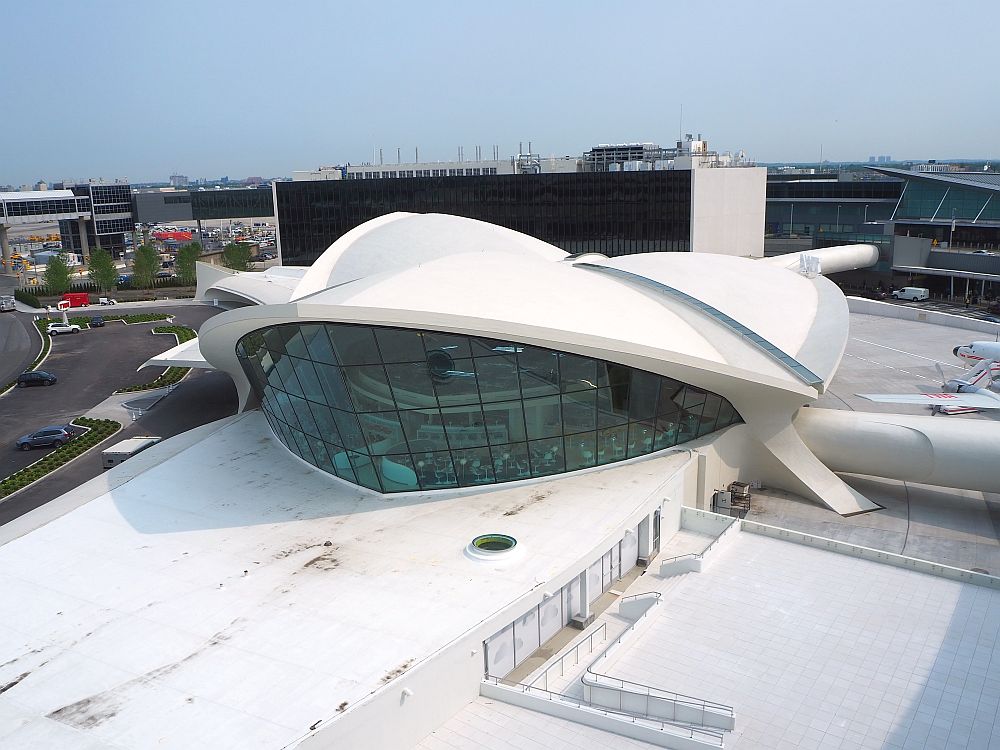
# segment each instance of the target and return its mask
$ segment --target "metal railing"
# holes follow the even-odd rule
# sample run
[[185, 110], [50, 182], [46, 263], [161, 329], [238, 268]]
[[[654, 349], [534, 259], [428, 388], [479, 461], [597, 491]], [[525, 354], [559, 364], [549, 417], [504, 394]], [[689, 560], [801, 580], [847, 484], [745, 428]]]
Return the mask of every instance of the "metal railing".
[[593, 653], [595, 638], [600, 635], [602, 641], [607, 639], [606, 623], [601, 622], [598, 627], [591, 631], [586, 638], [580, 640], [572, 648], [560, 656], [558, 660], [546, 668], [544, 672], [527, 684], [532, 687], [536, 687], [538, 682], [542, 680], [544, 684], [543, 689], [548, 690], [550, 673], [558, 669], [560, 677], [564, 677], [567, 659], [572, 656], [573, 660], [569, 667], [579, 666], [580, 660], [580, 651], [582, 646], [586, 645], [589, 649], [584, 653]]
[[572, 706], [583, 711], [596, 713], [618, 720], [623, 721], [671, 734], [713, 744], [719, 747], [723, 747], [723, 732], [666, 720], [644, 717], [631, 713], [593, 705], [584, 700], [579, 700], [535, 686], [521, 683], [513, 685], [507, 684], [500, 678], [486, 674], [484, 681], [503, 689], [514, 690], [546, 700]]

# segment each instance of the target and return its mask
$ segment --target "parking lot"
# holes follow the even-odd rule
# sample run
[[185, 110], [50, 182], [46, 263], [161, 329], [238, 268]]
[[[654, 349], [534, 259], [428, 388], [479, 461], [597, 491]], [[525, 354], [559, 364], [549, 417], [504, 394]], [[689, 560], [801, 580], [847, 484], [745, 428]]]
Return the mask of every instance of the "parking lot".
[[[53, 337], [50, 354], [40, 368], [57, 376], [60, 382], [50, 387], [15, 388], [0, 399], [0, 410], [5, 418], [0, 422], [0, 476], [6, 476], [46, 455], [52, 448], [17, 451], [14, 446], [16, 438], [46, 426], [64, 424], [97, 405], [119, 388], [152, 381], [163, 372], [163, 368], [136, 369], [149, 358], [175, 345], [173, 336], [152, 335], [150, 331], [157, 323], [131, 324], [110, 321], [105, 327]], [[175, 307], [156, 307], [154, 311], [174, 315], [176, 324], [197, 328], [219, 310], [206, 306], [189, 304]], [[19, 314], [30, 322], [32, 316]]]

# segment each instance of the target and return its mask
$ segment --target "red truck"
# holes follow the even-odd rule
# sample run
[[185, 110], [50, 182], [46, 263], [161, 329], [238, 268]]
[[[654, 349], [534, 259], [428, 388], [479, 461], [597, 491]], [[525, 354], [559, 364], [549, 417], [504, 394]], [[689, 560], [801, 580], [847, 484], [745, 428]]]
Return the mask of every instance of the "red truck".
[[89, 295], [88, 293], [64, 293], [62, 296], [62, 300], [70, 302], [70, 307], [82, 307], [89, 306], [90, 302]]

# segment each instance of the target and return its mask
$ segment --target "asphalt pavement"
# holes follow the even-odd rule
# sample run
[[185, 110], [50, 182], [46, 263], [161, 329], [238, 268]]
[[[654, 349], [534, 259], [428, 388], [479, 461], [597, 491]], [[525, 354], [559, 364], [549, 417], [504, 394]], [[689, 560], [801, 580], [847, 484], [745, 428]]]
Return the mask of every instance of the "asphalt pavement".
[[[163, 368], [149, 368], [135, 372], [144, 361], [175, 345], [172, 337], [151, 335], [151, 328], [162, 323], [125, 324], [113, 321], [103, 327], [54, 337], [50, 354], [39, 369], [55, 374], [60, 380], [52, 387], [15, 388], [0, 398], [0, 477], [6, 476], [52, 452], [52, 448], [17, 451], [13, 445], [18, 437], [46, 426], [64, 424], [90, 410], [118, 389], [133, 384], [150, 382], [163, 372]], [[174, 323], [198, 329], [203, 321], [222, 310], [208, 306], [187, 304], [171, 307], [157, 306], [154, 311], [174, 315]], [[58, 473], [75, 474], [78, 462]], [[8, 359], [6, 350], [0, 350], [0, 360]], [[21, 318], [27, 318], [30, 327], [31, 316], [17, 314]], [[28, 356], [29, 364], [35, 355], [33, 350]], [[183, 390], [178, 386], [171, 399]], [[212, 413], [210, 405], [205, 413]]]
[[[125, 438], [140, 436], [158, 436], [165, 439], [235, 413], [237, 409], [237, 393], [231, 378], [223, 372], [196, 370], [138, 420], [125, 426], [123, 430], [77, 460], [7, 499], [0, 501], [0, 526], [64, 494], [103, 472], [101, 450]], [[33, 451], [37, 458], [42, 451]]]
[[27, 368], [34, 359], [41, 347], [41, 337], [31, 330], [33, 316], [11, 311], [0, 313], [0, 386], [12, 381], [16, 376]]

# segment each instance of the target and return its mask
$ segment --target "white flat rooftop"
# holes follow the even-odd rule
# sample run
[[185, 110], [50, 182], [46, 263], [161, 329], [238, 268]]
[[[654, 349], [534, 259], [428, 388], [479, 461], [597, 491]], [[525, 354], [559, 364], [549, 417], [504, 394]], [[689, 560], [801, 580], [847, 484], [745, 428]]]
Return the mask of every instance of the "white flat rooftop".
[[[69, 512], [0, 547], [0, 746], [116, 748], [283, 747], [305, 736], [315, 722], [334, 717], [341, 702], [352, 705], [555, 575], [587, 563], [580, 558], [619, 528], [625, 516], [688, 459], [683, 452], [547, 481], [468, 492], [382, 498], [346, 485], [304, 464], [275, 442], [260, 412], [249, 412], [158, 444], [35, 513]], [[525, 553], [504, 564], [472, 561], [462, 551], [475, 535], [494, 532], [512, 533]], [[32, 519], [21, 519], [3, 529], [24, 528]]]
[[600, 671], [611, 676], [734, 706], [737, 728], [726, 737], [726, 748], [993, 748], [1000, 742], [1000, 591], [744, 532], [729, 535], [709, 556], [706, 570], [682, 578], [649, 613], [650, 620], [604, 662]]

